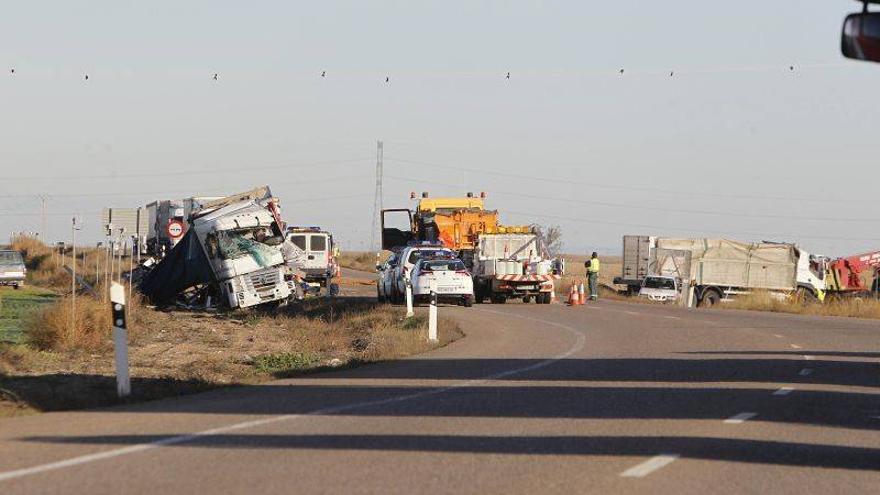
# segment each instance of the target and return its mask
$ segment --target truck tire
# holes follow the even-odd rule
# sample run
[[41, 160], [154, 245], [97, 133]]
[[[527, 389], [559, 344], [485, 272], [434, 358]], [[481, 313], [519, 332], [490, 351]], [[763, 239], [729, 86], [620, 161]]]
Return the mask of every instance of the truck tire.
[[707, 289], [702, 295], [700, 302], [700, 307], [704, 307], [708, 308], [713, 306], [719, 302], [721, 298], [719, 293], [712, 289]]
[[[523, 303], [527, 304], [530, 302], [531, 298], [531, 296], [525, 295], [527, 296], [523, 296], [522, 301]], [[537, 302], [537, 297], [536, 299], [536, 304]]]
[[490, 299], [493, 304], [502, 304], [506, 303], [507, 298], [503, 295], [499, 294], [492, 294], [494, 295], [490, 295]]
[[462, 301], [462, 305], [465, 307], [472, 307], [474, 302], [474, 297], [472, 296], [465, 296]]
[[541, 293], [539, 296], [539, 302], [542, 304], [550, 304], [551, 302], [551, 297], [552, 297], [550, 292], [545, 292], [547, 293]]
[[379, 304], [382, 304], [386, 302], [385, 296], [382, 293], [378, 285], [377, 286], [377, 300]]

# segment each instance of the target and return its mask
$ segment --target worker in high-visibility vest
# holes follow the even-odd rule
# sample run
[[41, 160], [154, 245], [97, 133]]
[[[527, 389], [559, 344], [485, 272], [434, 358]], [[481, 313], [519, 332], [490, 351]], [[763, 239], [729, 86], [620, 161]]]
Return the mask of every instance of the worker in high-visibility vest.
[[597, 253], [593, 252], [590, 259], [584, 264], [587, 270], [587, 274], [590, 297], [591, 300], [598, 300], [598, 277], [600, 269], [600, 262]]

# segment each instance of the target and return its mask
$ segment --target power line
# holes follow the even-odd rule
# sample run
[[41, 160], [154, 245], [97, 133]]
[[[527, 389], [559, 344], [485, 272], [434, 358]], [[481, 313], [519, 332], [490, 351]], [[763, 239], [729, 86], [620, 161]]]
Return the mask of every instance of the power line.
[[876, 201], [867, 199], [863, 200], [857, 199], [838, 199], [818, 198], [751, 195], [740, 195], [721, 193], [704, 193], [679, 191], [667, 189], [638, 186], [590, 182], [572, 178], [553, 178], [530, 175], [471, 168], [406, 159], [387, 158], [388, 161], [461, 171], [541, 182], [571, 185], [576, 185], [588, 188], [622, 190], [668, 194], [678, 196], [759, 200], [800, 201], [831, 203], [875, 203]]
[[853, 238], [829, 236], [803, 235], [794, 235], [775, 233], [766, 233], [735, 231], [721, 231], [702, 229], [697, 229], [678, 227], [660, 227], [655, 225], [596, 220], [564, 216], [539, 214], [532, 212], [527, 212], [507, 211], [507, 213], [529, 217], [538, 217], [559, 220], [564, 220], [577, 223], [632, 227], [637, 228], [661, 230], [673, 230], [698, 233], [711, 233], [723, 235], [733, 234], [737, 235], [750, 236], [763, 239], [786, 238], [802, 238], [820, 240], [857, 241], [880, 241], [880, 238]]
[[95, 175], [84, 175], [80, 174], [64, 176], [6, 176], [3, 180], [82, 180], [105, 179], [148, 178], [195, 175], [214, 175], [228, 173], [238, 173], [260, 171], [283, 170], [294, 168], [304, 168], [318, 166], [363, 162], [370, 160], [369, 158], [360, 158], [356, 159], [330, 160], [310, 162], [292, 163], [274, 166], [254, 167], [245, 165], [232, 168], [210, 168], [197, 170], [175, 171], [157, 171], [146, 173], [120, 174], [114, 173]]
[[[879, 218], [807, 217], [766, 213], [740, 213], [720, 211], [684, 209], [625, 203], [619, 203], [577, 199], [554, 196], [545, 196], [523, 193], [493, 190], [485, 190], [493, 194], [545, 201], [556, 201], [577, 204], [650, 211], [660, 211], [670, 213], [678, 213], [741, 218], [761, 218], [806, 221], [825, 221], [863, 223], [868, 222], [880, 222]], [[454, 185], [408, 178], [385, 174], [389, 179], [407, 182], [420, 183], [450, 187], [458, 187]]]

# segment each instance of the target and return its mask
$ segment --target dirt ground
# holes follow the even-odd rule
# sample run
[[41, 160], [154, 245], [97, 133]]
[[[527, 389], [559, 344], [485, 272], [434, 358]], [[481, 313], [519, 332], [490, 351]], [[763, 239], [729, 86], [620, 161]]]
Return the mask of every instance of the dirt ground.
[[[368, 298], [348, 296], [329, 303], [323, 298], [271, 312], [221, 312], [213, 313], [143, 308], [132, 320], [130, 335], [130, 355], [133, 395], [128, 402], [196, 392], [221, 386], [255, 383], [331, 367], [352, 366], [367, 362], [391, 359], [426, 351], [437, 345], [443, 345], [462, 336], [457, 324], [441, 319], [439, 331], [440, 343], [433, 346], [426, 341], [426, 319], [418, 316], [405, 321], [403, 309], [375, 303]], [[97, 350], [41, 351], [24, 344], [6, 344], [0, 347], [0, 416], [52, 410], [87, 408], [116, 404], [112, 345], [108, 344]]]

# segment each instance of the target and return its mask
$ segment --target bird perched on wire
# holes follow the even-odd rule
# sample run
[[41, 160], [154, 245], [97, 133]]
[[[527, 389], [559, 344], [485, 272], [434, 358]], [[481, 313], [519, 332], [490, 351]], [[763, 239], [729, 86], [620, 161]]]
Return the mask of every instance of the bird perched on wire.
[[511, 76], [509, 70], [506, 75], [506, 79], [510, 79]]
[[791, 66], [789, 67], [790, 71], [794, 71], [794, 66]]
[[218, 73], [214, 73], [213, 76], [213, 80], [217, 81], [218, 79], [219, 81], [219, 77]]
[[15, 68], [11, 68], [10, 71], [11, 74], [15, 74]]
[[326, 75], [326, 71], [322, 71], [321, 73], [321, 77], [325, 77]]
[[386, 76], [385, 82], [388, 83], [390, 82], [390, 77], [388, 76]]
[[84, 80], [88, 81], [89, 79], [89, 75], [87, 74], [84, 75]]
[[624, 70], [622, 67], [619, 71], [620, 74], [624, 74]]
[[669, 76], [672, 77], [673, 77], [674, 73], [674, 71], [670, 71]]

